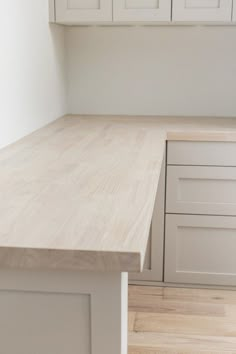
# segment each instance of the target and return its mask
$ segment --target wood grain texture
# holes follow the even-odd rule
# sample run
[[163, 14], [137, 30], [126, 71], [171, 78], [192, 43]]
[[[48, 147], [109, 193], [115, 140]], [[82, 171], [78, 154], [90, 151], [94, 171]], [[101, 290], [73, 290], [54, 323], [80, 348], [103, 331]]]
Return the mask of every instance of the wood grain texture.
[[219, 131], [221, 132], [213, 131], [210, 132], [206, 131], [202, 131], [188, 132], [184, 131], [180, 132], [168, 132], [167, 135], [167, 139], [173, 141], [202, 141], [213, 142], [217, 141], [222, 142], [235, 142], [236, 140], [236, 132], [228, 130], [229, 131]]
[[140, 271], [143, 265], [161, 167], [165, 149], [167, 131], [206, 131], [210, 134], [214, 131], [223, 132], [236, 131], [236, 121], [232, 119], [202, 119], [172, 118], [73, 116], [66, 116], [12, 145], [0, 151], [0, 266], [31, 268], [55, 268], [88, 270], [131, 271]]
[[31, 268], [53, 268], [121, 271], [141, 271], [148, 239], [161, 165], [165, 148], [165, 135], [155, 123], [147, 124], [143, 121], [138, 124], [131, 119], [113, 122], [108, 119], [67, 117], [63, 118], [13, 145], [2, 150], [0, 154], [0, 213], [0, 266]]
[[197, 289], [188, 289], [145, 287], [136, 286], [129, 286], [129, 310], [132, 314], [136, 313], [133, 329], [129, 333], [129, 354], [195, 354], [204, 353], [213, 354], [236, 353], [236, 292], [232, 291]]

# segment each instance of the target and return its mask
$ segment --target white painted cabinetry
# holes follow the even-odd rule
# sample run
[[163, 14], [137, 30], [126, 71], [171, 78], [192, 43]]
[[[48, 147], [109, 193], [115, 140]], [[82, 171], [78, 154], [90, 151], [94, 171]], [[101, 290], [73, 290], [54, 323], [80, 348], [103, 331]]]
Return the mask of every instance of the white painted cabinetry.
[[56, 22], [67, 24], [73, 24], [86, 22], [108, 22], [112, 21], [112, 0], [55, 0], [55, 10]]
[[236, 259], [235, 255], [236, 235], [236, 217], [197, 215], [171, 215], [166, 215], [165, 262], [165, 282], [193, 284], [235, 286], [236, 284]]
[[232, 13], [232, 0], [173, 0], [173, 4], [172, 21], [203, 21], [207, 22], [212, 21], [218, 22], [219, 21], [227, 22], [231, 21]]
[[86, 23], [90, 24], [97, 23], [105, 23], [114, 24], [121, 23], [150, 23], [193, 22], [218, 22], [233, 23], [232, 20], [236, 22], [236, 0], [49, 0], [50, 18], [50, 22], [54, 22], [67, 25], [78, 25]]
[[195, 166], [168, 166], [167, 183], [166, 211], [172, 213], [195, 214], [225, 215], [236, 216], [236, 167]]
[[171, 0], [113, 0], [113, 15], [114, 21], [119, 21], [121, 22], [126, 21], [130, 22], [135, 21], [135, 22], [144, 21], [171, 21]]
[[235, 255], [236, 243], [236, 164], [235, 154], [236, 142], [191, 142], [177, 141], [168, 143], [167, 170], [167, 183], [165, 245], [165, 265], [164, 278], [165, 282], [177, 283], [232, 286], [236, 286], [236, 259]]

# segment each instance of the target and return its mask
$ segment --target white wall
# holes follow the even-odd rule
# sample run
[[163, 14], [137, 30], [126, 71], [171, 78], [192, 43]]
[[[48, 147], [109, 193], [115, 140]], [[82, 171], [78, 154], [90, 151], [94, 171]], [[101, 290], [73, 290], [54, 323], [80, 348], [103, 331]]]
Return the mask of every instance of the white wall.
[[69, 109], [70, 113], [95, 114], [126, 114], [157, 115], [187, 115], [236, 116], [236, 27], [149, 27], [143, 28], [137, 27], [123, 28], [125, 27], [108, 28], [102, 27], [78, 28], [73, 27], [66, 30], [66, 43], [68, 54], [68, 91]]
[[0, 148], [16, 140], [66, 113], [65, 92], [65, 66], [64, 43], [64, 29], [57, 26], [50, 26], [48, 23], [48, 0], [0, 0], [1, 7], [0, 14]]

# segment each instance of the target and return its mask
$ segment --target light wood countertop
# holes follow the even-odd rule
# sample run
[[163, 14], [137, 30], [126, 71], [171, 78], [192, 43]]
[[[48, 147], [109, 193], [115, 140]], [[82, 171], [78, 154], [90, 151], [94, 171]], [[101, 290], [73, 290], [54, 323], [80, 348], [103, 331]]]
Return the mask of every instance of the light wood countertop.
[[202, 118], [154, 118], [138, 117], [66, 116], [0, 151], [0, 266], [30, 268], [55, 268], [89, 270], [128, 271], [140, 271], [143, 264], [161, 166], [164, 154], [166, 139], [177, 140], [236, 141], [236, 119]]

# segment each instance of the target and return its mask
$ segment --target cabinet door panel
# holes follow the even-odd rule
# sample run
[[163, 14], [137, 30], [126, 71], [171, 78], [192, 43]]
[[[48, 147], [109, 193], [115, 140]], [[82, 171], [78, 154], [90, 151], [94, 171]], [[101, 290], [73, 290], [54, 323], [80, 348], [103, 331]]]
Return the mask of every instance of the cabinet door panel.
[[231, 21], [232, 13], [232, 0], [173, 0], [173, 9], [172, 20], [175, 21], [220, 21], [227, 22]]
[[171, 21], [171, 0], [113, 0], [113, 15], [114, 21], [122, 22], [123, 21], [133, 21], [137, 22], [142, 21]]
[[165, 282], [199, 284], [232, 286], [236, 285], [236, 259], [235, 255], [236, 243], [236, 217], [203, 216], [195, 215], [166, 215], [165, 264]]
[[190, 166], [168, 166], [167, 173], [167, 194], [166, 211], [169, 213], [196, 214], [229, 215], [236, 216], [236, 167]]
[[142, 273], [129, 273], [129, 280], [135, 283], [135, 281], [163, 281], [163, 273], [164, 239], [164, 214], [165, 192], [165, 158], [164, 160], [159, 181], [159, 182], [155, 205], [152, 222], [150, 233], [150, 236], [147, 248], [144, 269]]
[[77, 24], [85, 22], [98, 22], [102, 21], [103, 22], [112, 21], [112, 0], [56, 0], [56, 21], [59, 23]]

